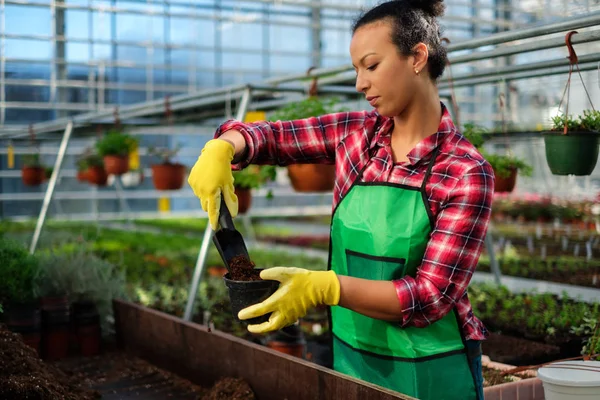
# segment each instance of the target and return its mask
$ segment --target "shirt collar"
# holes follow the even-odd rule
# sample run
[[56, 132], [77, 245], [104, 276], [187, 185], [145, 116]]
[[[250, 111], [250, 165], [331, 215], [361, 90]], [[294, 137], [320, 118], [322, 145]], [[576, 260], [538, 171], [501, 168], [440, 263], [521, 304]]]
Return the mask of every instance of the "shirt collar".
[[[440, 144], [446, 139], [448, 135], [456, 130], [449, 112], [443, 103], [441, 103], [442, 109], [442, 115], [437, 132], [425, 138], [416, 145], [407, 155], [411, 165], [415, 165], [421, 160], [425, 158]], [[372, 149], [376, 145], [383, 147], [391, 145], [391, 134], [393, 127], [393, 118], [386, 118], [380, 127], [379, 127], [376, 139], [371, 146]]]

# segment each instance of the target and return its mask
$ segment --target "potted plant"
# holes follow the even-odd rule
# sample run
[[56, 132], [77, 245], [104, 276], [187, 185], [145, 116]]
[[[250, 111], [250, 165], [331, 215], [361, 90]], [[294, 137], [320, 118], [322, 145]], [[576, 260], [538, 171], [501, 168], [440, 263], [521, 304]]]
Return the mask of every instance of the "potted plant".
[[174, 162], [172, 160], [182, 147], [179, 145], [174, 149], [150, 147], [148, 150], [148, 154], [159, 158], [160, 162], [156, 164], [151, 164], [153, 183], [157, 190], [180, 190], [184, 183], [186, 171], [186, 166], [180, 163]]
[[[276, 167], [271, 165], [265, 165], [261, 166], [257, 165], [250, 165], [240, 171], [233, 171], [235, 193], [238, 198], [238, 211], [241, 215], [247, 212], [251, 205], [252, 198], [251, 193], [251, 189], [260, 187], [266, 183], [275, 179], [276, 171]], [[269, 192], [268, 198], [273, 195]]]
[[105, 170], [109, 174], [119, 175], [123, 174], [129, 170], [129, 153], [135, 149], [139, 140], [118, 130], [112, 129], [103, 138], [96, 143], [96, 147], [99, 155], [103, 158]]
[[23, 165], [21, 171], [22, 180], [25, 185], [32, 186], [37, 186], [46, 180], [47, 174], [47, 170], [42, 164], [40, 160], [40, 156], [37, 152], [33, 154], [28, 154], [23, 157]]
[[531, 176], [532, 172], [532, 167], [520, 159], [510, 154], [503, 155], [497, 154], [491, 154], [484, 150], [483, 145], [487, 139], [488, 131], [483, 127], [472, 124], [465, 124], [462, 134], [472, 143], [493, 168], [495, 176], [495, 186], [494, 191], [497, 193], [512, 192], [516, 184], [517, 176], [519, 172], [524, 176]]
[[40, 338], [40, 312], [34, 284], [39, 268], [38, 259], [29, 253], [25, 247], [19, 243], [0, 237], [0, 262], [3, 274], [0, 280], [0, 301], [3, 305], [5, 310], [5, 321], [9, 330], [21, 334], [25, 343], [39, 352]]
[[79, 156], [76, 162], [78, 173], [77, 178], [81, 181], [85, 180], [92, 184], [100, 186], [106, 186], [108, 175], [104, 167], [104, 162], [102, 157], [91, 148], [89, 148]]
[[[325, 164], [292, 164], [287, 167], [288, 174], [292, 187], [298, 192], [327, 192], [333, 189], [335, 181], [335, 165]], [[323, 99], [314, 96], [310, 96], [304, 100], [290, 104], [278, 110], [269, 118], [274, 121], [281, 120], [293, 120], [319, 116], [335, 112], [335, 107], [338, 102], [337, 98]]]
[[555, 175], [590, 175], [596, 166], [599, 152], [600, 124], [600, 111], [594, 110], [584, 110], [582, 114], [575, 117], [564, 115], [559, 115], [552, 118], [552, 130], [542, 133], [544, 138], [546, 159], [551, 172]]

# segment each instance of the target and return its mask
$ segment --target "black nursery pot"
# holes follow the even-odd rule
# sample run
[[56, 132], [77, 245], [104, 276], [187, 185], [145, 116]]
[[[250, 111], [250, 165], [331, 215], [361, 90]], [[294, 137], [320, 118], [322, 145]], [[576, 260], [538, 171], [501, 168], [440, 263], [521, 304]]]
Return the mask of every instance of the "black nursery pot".
[[259, 324], [268, 321], [271, 313], [266, 314], [258, 317], [245, 320], [239, 320], [238, 315], [239, 311], [252, 305], [257, 304], [265, 300], [273, 294], [278, 289], [280, 282], [271, 280], [247, 281], [236, 281], [229, 279], [229, 272], [223, 278], [228, 289], [231, 305], [233, 315], [236, 320], [242, 322], [249, 324]]

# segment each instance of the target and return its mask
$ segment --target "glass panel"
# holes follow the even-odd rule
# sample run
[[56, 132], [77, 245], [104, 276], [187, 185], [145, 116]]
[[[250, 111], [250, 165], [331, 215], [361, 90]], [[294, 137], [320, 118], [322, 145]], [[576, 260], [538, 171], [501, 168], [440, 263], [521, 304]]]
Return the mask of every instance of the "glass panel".
[[197, 86], [200, 88], [205, 88], [214, 87], [217, 85], [216, 82], [216, 76], [215, 72], [202, 71], [197, 74]]
[[150, 20], [149, 16], [142, 15], [120, 14], [116, 14], [116, 32], [117, 40], [132, 42], [133, 41], [143, 41], [148, 40], [150, 32]]
[[302, 57], [294, 56], [281, 56], [271, 55], [270, 58], [270, 74], [275, 75], [292, 72], [305, 72], [309, 68], [310, 60], [309, 56]]
[[86, 43], [66, 43], [66, 60], [69, 62], [89, 62], [89, 45]]
[[133, 63], [143, 65], [146, 63], [147, 55], [147, 49], [143, 47], [134, 46], [119, 45], [117, 48], [117, 60], [121, 62], [126, 61], [135, 62]]
[[263, 58], [261, 54], [246, 54], [238, 52], [226, 52], [222, 54], [222, 65], [224, 69], [256, 70], [262, 70], [262, 64]]
[[131, 104], [139, 102], [142, 102], [146, 100], [146, 91], [124, 90], [108, 90], [108, 96], [107, 101], [111, 104], [120, 104], [122, 105], [127, 104]]
[[215, 66], [215, 52], [210, 52], [200, 51], [197, 55], [197, 67], [200, 68], [214, 68]]
[[189, 50], [171, 50], [171, 64], [181, 66], [189, 66], [195, 59], [195, 55]]
[[80, 10], [66, 10], [65, 25], [66, 33], [66, 37], [68, 38], [89, 39], [89, 24], [88, 11]]
[[42, 35], [49, 36], [52, 34], [50, 9], [47, 7], [38, 7], [14, 5], [5, 5], [5, 32], [10, 34], [37, 35]]
[[271, 50], [284, 50], [302, 52], [306, 52], [310, 51], [310, 37], [308, 28], [279, 26], [270, 26], [270, 44]]
[[50, 98], [50, 88], [47, 86], [34, 86], [12, 85], [6, 85], [6, 101], [13, 102], [48, 102]]
[[39, 60], [50, 60], [52, 53], [52, 47], [50, 41], [22, 39], [5, 39], [5, 54], [7, 58], [9, 58]]
[[97, 40], [110, 40], [112, 35], [111, 34], [111, 29], [112, 23], [111, 18], [111, 14], [102, 11], [94, 11], [93, 14], [93, 38]]
[[349, 61], [349, 49], [350, 45], [351, 37], [350, 33], [345, 31], [331, 30], [323, 30], [321, 35], [322, 45], [322, 49], [325, 54], [330, 55], [348, 55], [348, 63]]
[[100, 60], [109, 61], [111, 58], [111, 45], [105, 44], [94, 44], [93, 47], [93, 57], [92, 59], [96, 61]]
[[50, 64], [36, 63], [24, 63], [6, 62], [6, 68], [5, 75], [6, 79], [50, 79], [51, 71]]
[[146, 83], [146, 69], [138, 68], [116, 68], [118, 77], [118, 83]]
[[263, 26], [259, 24], [245, 23], [238, 23], [224, 22], [222, 26], [222, 46], [225, 47], [244, 48], [246, 50], [259, 50], [263, 48]]
[[53, 118], [54, 112], [51, 110], [27, 109], [7, 108], [5, 116], [7, 123], [17, 123], [21, 124], [28, 123], [26, 124], [32, 123], [46, 121]]
[[67, 91], [66, 97], [68, 103], [88, 103], [88, 95], [89, 91], [94, 89], [82, 88], [75, 88], [72, 87], [64, 89]]

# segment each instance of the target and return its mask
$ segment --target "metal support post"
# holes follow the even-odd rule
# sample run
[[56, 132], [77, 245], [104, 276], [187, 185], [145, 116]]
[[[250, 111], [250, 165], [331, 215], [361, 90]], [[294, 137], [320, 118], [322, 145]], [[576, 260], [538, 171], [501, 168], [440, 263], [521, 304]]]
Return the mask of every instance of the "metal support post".
[[487, 251], [489, 256], [490, 262], [490, 267], [494, 275], [495, 282], [498, 286], [501, 285], [501, 272], [496, 258], [495, 253], [492, 236], [488, 229], [487, 234], [485, 238], [485, 243]]
[[73, 123], [71, 120], [67, 125], [63, 135], [51, 177], [49, 181], [34, 233], [30, 248], [30, 253], [33, 254], [36, 249], [49, 206], [51, 202], [55, 187], [66, 152], [73, 128]]
[[[191, 321], [196, 296], [202, 275], [203, 274], [206, 260], [208, 254], [209, 246], [212, 240], [213, 231], [209, 222], [207, 225], [197, 260], [188, 295], [188, 299], [183, 319], [187, 321]], [[243, 92], [236, 117], [237, 121], [243, 121], [247, 111], [251, 98], [251, 88], [247, 87]]]
[[114, 185], [117, 196], [120, 204], [120, 208], [126, 213], [126, 218], [128, 222], [128, 226], [131, 227], [133, 223], [131, 216], [131, 210], [127, 203], [127, 201], [123, 193], [123, 188], [119, 176], [114, 176]]

